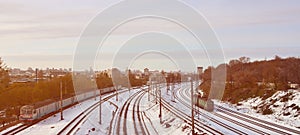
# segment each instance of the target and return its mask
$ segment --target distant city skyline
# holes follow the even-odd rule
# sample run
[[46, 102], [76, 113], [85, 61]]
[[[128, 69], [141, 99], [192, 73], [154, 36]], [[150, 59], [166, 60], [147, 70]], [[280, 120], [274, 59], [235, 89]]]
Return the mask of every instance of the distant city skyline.
[[[88, 1], [72, 1], [68, 0], [64, 1], [57, 0], [51, 1], [42, 1], [34, 0], [22, 1], [12, 0], [10, 1], [0, 1], [0, 8], [1, 12], [0, 21], [0, 39], [1, 43], [0, 48], [0, 55], [8, 67], [15, 68], [27, 69], [28, 67], [45, 69], [46, 67], [53, 68], [72, 68], [73, 56], [80, 35], [85, 28], [93, 18], [108, 6], [118, 2], [118, 0], [109, 1], [107, 0], [98, 1], [94, 0]], [[300, 32], [300, 2], [295, 0], [282, 1], [278, 0], [231, 1], [217, 0], [210, 1], [198, 0], [184, 0], [185, 3], [191, 6], [201, 13], [207, 20], [215, 32], [223, 48], [225, 60], [225, 62], [244, 56], [250, 57], [252, 61], [256, 60], [273, 59], [275, 55], [285, 58], [288, 57], [299, 57], [300, 53], [300, 42], [299, 38]], [[144, 57], [137, 61], [131, 66], [140, 70], [144, 68], [155, 69], [165, 69], [176, 70], [176, 66], [172, 65], [166, 67], [168, 60], [160, 58], [157, 59]], [[112, 41], [107, 50], [104, 50], [109, 58], [116, 48]], [[101, 65], [101, 69], [106, 69], [110, 68], [111, 63], [104, 61]], [[211, 65], [205, 59], [196, 64], [206, 67]], [[169, 45], [168, 46], [179, 55], [182, 53]], [[121, 32], [116, 39], [124, 36]], [[204, 50], [194, 49], [195, 52]]]

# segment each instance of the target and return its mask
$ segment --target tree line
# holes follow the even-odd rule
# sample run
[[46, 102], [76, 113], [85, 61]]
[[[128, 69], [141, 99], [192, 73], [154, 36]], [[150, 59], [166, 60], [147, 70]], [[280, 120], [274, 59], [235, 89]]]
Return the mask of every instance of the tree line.
[[208, 95], [211, 87], [212, 77], [211, 79], [212, 72], [216, 72], [220, 68], [226, 68], [226, 78], [224, 95], [222, 100], [229, 101], [233, 103], [236, 103], [247, 98], [260, 96], [266, 98], [270, 96], [274, 93], [279, 90], [285, 90], [289, 89], [288, 83], [295, 83], [300, 84], [300, 59], [295, 57], [285, 58], [280, 58], [279, 56], [275, 56], [275, 58], [271, 60], [267, 60], [250, 62], [250, 58], [246, 57], [242, 57], [236, 60], [232, 60], [227, 64], [222, 64], [215, 68], [213, 67], [208, 67], [202, 75], [203, 82], [199, 87]]

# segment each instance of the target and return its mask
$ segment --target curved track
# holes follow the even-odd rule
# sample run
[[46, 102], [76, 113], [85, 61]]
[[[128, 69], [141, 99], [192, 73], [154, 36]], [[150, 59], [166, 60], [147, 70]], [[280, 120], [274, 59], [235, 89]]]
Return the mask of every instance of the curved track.
[[[216, 106], [217, 110], [225, 114], [239, 119], [247, 122], [261, 127], [275, 132], [281, 134], [300, 134], [300, 130], [298, 130], [290, 128], [273, 123], [263, 120], [247, 115], [236, 111], [233, 111], [229, 109], [225, 108], [221, 106]], [[279, 130], [280, 129], [282, 130]]]
[[[258, 129], [248, 124], [245, 124], [244, 122], [246, 122], [254, 125], [268, 130], [275, 133], [282, 134], [300, 134], [300, 131], [293, 129], [292, 129], [269, 122], [253, 117], [243, 114], [239, 112], [233, 111], [229, 109], [225, 108], [221, 106], [216, 106], [215, 104], [215, 110], [222, 113], [222, 114], [216, 113], [210, 113], [212, 114], [223, 119], [235, 124], [259, 134], [271, 134], [265, 131], [263, 131]], [[184, 89], [186, 96], [184, 95], [181, 89], [179, 92], [180, 96], [186, 100], [186, 102], [190, 101], [190, 99], [188, 99], [186, 95], [188, 95], [190, 95], [190, 94], [186, 88], [185, 91]], [[243, 123], [238, 121], [231, 118], [234, 118], [244, 121]], [[202, 116], [204, 114], [200, 112]], [[225, 115], [221, 115], [223, 114], [227, 114]]]
[[[134, 121], [134, 125], [135, 129], [137, 129], [137, 125], [138, 126], [140, 127], [141, 131], [140, 133], [144, 134], [142, 135], [148, 134], [148, 135], [150, 134], [145, 123], [142, 113], [140, 110], [140, 104], [142, 97], [147, 93], [145, 92], [144, 92], [138, 96], [134, 102], [133, 111], [133, 116], [132, 116]], [[136, 122], [135, 118], [137, 114], [138, 121], [136, 121], [140, 124], [138, 125], [136, 123]], [[135, 132], [138, 133], [140, 132]], [[136, 107], [136, 111], [135, 109]], [[138, 130], [134, 130], [136, 131]]]
[[67, 134], [72, 134], [76, 132], [76, 131], [82, 123], [91, 113], [92, 112], [101, 104], [106, 101], [114, 97], [118, 94], [120, 94], [126, 92], [127, 90], [123, 91], [117, 93], [113, 93], [113, 94], [106, 97], [101, 100], [101, 103], [100, 101], [94, 104], [88, 108], [83, 111], [78, 115], [71, 121], [62, 129], [56, 134], [60, 135]]
[[[191, 121], [191, 117], [180, 110], [174, 107], [168, 103], [164, 100], [162, 100], [162, 103], [164, 107], [176, 116], [184, 121], [190, 125], [192, 124]], [[206, 125], [200, 121], [197, 121], [196, 119], [195, 124], [195, 130], [196, 128], [199, 132], [206, 133], [214, 135], [218, 135], [217, 134], [221, 135], [222, 133], [217, 130], [214, 129], [209, 126]]]
[[[125, 102], [119, 112], [116, 120], [116, 129], [115, 133], [118, 135], [120, 135], [121, 134], [121, 123], [123, 127], [122, 128], [123, 132], [122, 132], [123, 134], [127, 134], [127, 119], [128, 115], [129, 107], [133, 100], [134, 99], [140, 95], [140, 96], [144, 94], [142, 93], [145, 93], [145, 91], [141, 90], [137, 92], [130, 96]], [[137, 126], [135, 122], [135, 116], [134, 118], [135, 112], [132, 112], [133, 114], [134, 130], [137, 135], [139, 132]], [[143, 131], [142, 129], [142, 133], [145, 133], [144, 129]], [[133, 107], [133, 110], [135, 110], [135, 107]], [[143, 127], [140, 128], [143, 129]]]
[[[196, 112], [207, 119], [227, 129], [230, 131], [231, 131], [237, 134], [247, 134], [247, 133], [236, 128], [228, 125], [227, 124], [216, 119], [212, 117], [211, 117], [208, 115], [197, 110], [197, 109], [193, 110]], [[191, 107], [190, 103], [189, 103], [186, 101], [184, 101], [175, 94], [175, 98], [181, 103], [188, 108], [191, 109]], [[202, 122], [196, 119], [195, 120], [196, 123], [200, 122]]]
[[[188, 115], [184, 112], [173, 106], [169, 103], [166, 100], [162, 99], [162, 103], [163, 107], [180, 119], [187, 123], [187, 124], [192, 125], [191, 118], [192, 117]], [[219, 135], [224, 134], [219, 131], [207, 125], [200, 121], [195, 119], [195, 129], [199, 131], [202, 134], [206, 134]], [[154, 97], [156, 95], [152, 93], [151, 93]]]

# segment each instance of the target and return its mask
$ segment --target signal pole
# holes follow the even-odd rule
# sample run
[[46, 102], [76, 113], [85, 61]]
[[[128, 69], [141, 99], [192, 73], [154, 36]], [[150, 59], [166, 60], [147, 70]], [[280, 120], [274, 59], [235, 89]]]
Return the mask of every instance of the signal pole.
[[101, 89], [99, 89], [99, 99], [100, 97], [99, 106], [99, 123], [101, 126], [102, 122], [102, 115], [101, 117], [102, 112], [102, 108], [101, 99], [102, 101], [101, 96]]
[[155, 84], [155, 95], [156, 99], [155, 97], [156, 104], [158, 104], [157, 99], [157, 90], [158, 92], [157, 85], [157, 81]]
[[160, 83], [161, 85], [161, 80], [159, 80], [159, 89], [160, 99], [159, 103], [160, 101], [160, 114], [159, 112], [160, 123], [162, 123], [162, 101], [161, 97], [162, 99], [161, 90]]
[[60, 110], [61, 116], [61, 120], [64, 120], [63, 115], [63, 103], [62, 90], [62, 80], [61, 78], [60, 87]]
[[116, 93], [116, 101], [118, 101], [118, 87], [119, 86], [115, 87]]
[[148, 101], [150, 101], [150, 84], [148, 84]]
[[195, 131], [194, 133], [195, 130], [194, 129], [194, 105], [193, 100], [194, 102], [193, 97], [193, 81], [191, 78], [191, 108], [192, 122], [192, 135], [194, 135]]
[[96, 102], [97, 94], [96, 89], [94, 92], [94, 99]]

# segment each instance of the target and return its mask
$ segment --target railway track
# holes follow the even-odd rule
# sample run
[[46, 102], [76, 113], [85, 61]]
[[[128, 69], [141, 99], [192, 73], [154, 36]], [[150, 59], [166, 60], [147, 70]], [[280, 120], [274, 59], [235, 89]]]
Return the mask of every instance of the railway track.
[[[207, 114], [201, 112], [196, 109], [194, 111], [198, 113], [202, 116], [211, 121], [212, 122], [213, 122], [229, 130], [230, 131], [231, 131], [237, 134], [247, 134], [247, 133], [236, 128], [228, 125], [227, 124], [216, 119], [207, 115]], [[175, 98], [181, 103], [188, 108], [191, 109], [190, 103], [189, 103], [186, 101], [184, 101], [175, 94]], [[200, 122], [199, 120], [195, 119], [195, 122]], [[182, 94], [181, 92], [180, 94]]]
[[[264, 128], [278, 133], [281, 134], [300, 134], [300, 130], [298, 130], [282, 126], [281, 126], [277, 124], [262, 120], [248, 115], [225, 108], [221, 106], [216, 106], [218, 111], [219, 111], [228, 115], [242, 120]], [[274, 128], [275, 127], [277, 128]], [[279, 130], [280, 129], [282, 130]], [[283, 131], [284, 130], [286, 131]]]
[[126, 91], [122, 91], [117, 93], [113, 93], [113, 94], [102, 99], [100, 103], [100, 101], [94, 104], [82, 112], [78, 115], [71, 121], [62, 129], [56, 134], [60, 135], [68, 134], [74, 134], [77, 130], [78, 128], [90, 114], [92, 112], [101, 104], [110, 99], [114, 97], [118, 94], [121, 94], [128, 91], [129, 90], [124, 90]]
[[[59, 112], [59, 110], [52, 112], [44, 116], [39, 119], [36, 120], [29, 124], [23, 124], [12, 129], [9, 129], [9, 130], [5, 132], [6, 131], [2, 131], [2, 134], [5, 135], [14, 135], [21, 132], [34, 125], [50, 117]], [[74, 103], [65, 107], [63, 107], [63, 110], [67, 109], [77, 104], [78, 104], [78, 102], [74, 102]], [[84, 100], [84, 101], [87, 100], [94, 98], [95, 97], [91, 97], [89, 98]], [[119, 93], [127, 91], [128, 90], [124, 90], [120, 92]], [[107, 94], [109, 94], [108, 92]]]
[[[15, 128], [11, 129], [8, 131], [2, 134], [5, 135], [14, 135], [19, 133], [36, 124], [46, 119], [55, 114], [59, 112], [60, 111], [56, 111], [51, 113], [50, 113], [44, 116], [37, 120], [36, 120], [31, 123], [27, 124], [23, 124], [19, 126], [18, 126]], [[63, 110], [67, 109], [77, 104], [79, 102], [75, 102], [74, 104], [64, 107]]]
[[[180, 110], [174, 107], [168, 103], [164, 100], [162, 100], [162, 104], [164, 107], [165, 108], [176, 116], [184, 121], [188, 124], [190, 125], [192, 124], [190, 120], [191, 120], [191, 117]], [[214, 129], [207, 125], [206, 125], [200, 121], [197, 121], [196, 119], [195, 124], [195, 129], [204, 134], [209, 133], [207, 134], [218, 135], [222, 135], [222, 133], [217, 130]]]
[[[150, 135], [149, 130], [148, 130], [144, 120], [143, 117], [142, 113], [140, 111], [140, 104], [142, 97], [147, 93], [145, 92], [144, 92], [138, 96], [134, 102], [133, 111], [133, 116], [132, 116], [134, 120], [134, 125], [136, 129], [137, 127], [137, 125], [135, 119], [135, 115], [137, 112], [137, 115], [139, 126], [141, 130], [141, 132], [143, 135], [147, 134]], [[134, 109], [136, 108], [137, 110]]]
[[[133, 99], [142, 92], [144, 91], [142, 90], [139, 91], [130, 96], [125, 102], [120, 110], [120, 112], [118, 114], [116, 128], [117, 131], [116, 132], [117, 135], [120, 135], [121, 131], [120, 131], [121, 129], [121, 125], [122, 117], [123, 115], [123, 133], [126, 134], [127, 134], [127, 126], [126, 128], [127, 115], [129, 107]], [[136, 129], [135, 132], [137, 133]]]
[[[178, 109], [174, 107], [165, 100], [163, 99], [161, 100], [162, 102], [162, 106], [177, 117], [185, 122], [190, 125], [192, 125], [191, 120], [191, 116], [190, 116]], [[195, 129], [202, 133], [203, 134], [219, 135], [223, 135], [224, 134], [217, 130], [216, 130], [200, 121], [195, 119]], [[154, 97], [156, 95], [152, 93], [151, 93]]]
[[27, 127], [31, 125], [22, 124], [22, 125], [16, 127], [2, 134], [5, 135], [13, 135], [18, 133], [26, 129], [27, 128], [29, 128]]
[[[268, 130], [272, 132], [280, 134], [284, 134], [288, 135], [292, 133], [293, 134], [300, 134], [300, 131], [282, 126], [269, 122], [256, 118], [228, 109], [221, 106], [217, 106], [215, 105], [217, 111], [221, 112], [231, 117], [250, 123], [254, 125]], [[255, 132], [259, 134], [271, 134], [264, 131], [258, 129], [252, 126], [244, 124], [238, 121], [232, 119], [223, 115], [216, 113], [211, 113], [214, 115], [223, 119], [231, 122], [235, 124]], [[186, 99], [188, 101], [187, 97], [180, 91], [180, 95]], [[185, 89], [185, 94], [188, 95], [190, 94]], [[283, 129], [287, 131], [285, 131], [281, 130]], [[201, 116], [203, 114], [202, 112]], [[262, 123], [259, 123], [260, 122]], [[275, 127], [277, 128], [274, 128]]]

